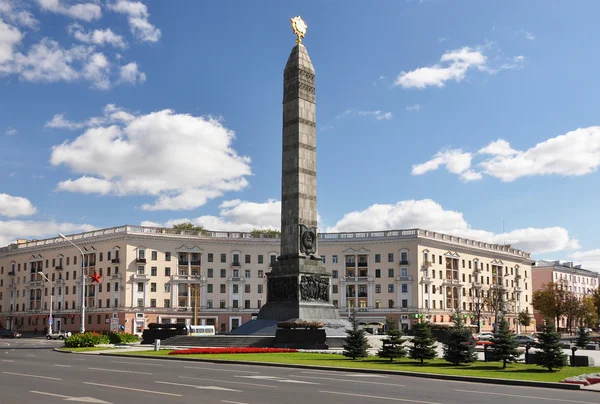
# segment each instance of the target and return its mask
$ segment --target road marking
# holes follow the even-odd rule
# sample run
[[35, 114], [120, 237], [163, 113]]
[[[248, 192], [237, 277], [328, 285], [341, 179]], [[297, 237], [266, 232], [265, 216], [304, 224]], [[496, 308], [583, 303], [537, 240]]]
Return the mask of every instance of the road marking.
[[127, 390], [141, 392], [171, 396], [181, 397], [183, 395], [179, 394], [169, 393], [149, 390], [133, 388], [129, 387], [104, 384], [95, 383], [91, 382], [81, 382], [84, 384], [103, 387], [107, 387], [111, 388]]
[[274, 376], [253, 375], [251, 376], [233, 376], [236, 377], [243, 378], [247, 378], [263, 380], [267, 380], [274, 381], [282, 383], [286, 383], [307, 384], [317, 385], [321, 383], [319, 383], [297, 380], [290, 379], [286, 379]]
[[30, 393], [45, 395], [62, 398], [66, 401], [76, 401], [82, 403], [86, 403], [107, 404], [112, 404], [108, 402], [90, 397], [74, 397], [56, 394], [52, 393], [36, 391], [30, 391]]
[[53, 365], [56, 367], [71, 367], [71, 365], [66, 365], [58, 364]]
[[159, 364], [141, 363], [130, 362], [124, 361], [109, 361], [112, 363], [129, 364], [133, 365], [152, 366], [157, 366], [161, 367], [165, 365]]
[[261, 372], [251, 371], [234, 370], [228, 369], [218, 369], [214, 368], [198, 367], [190, 367], [186, 366], [183, 368], [188, 369], [193, 369], [206, 370], [217, 371], [228, 372], [245, 373], [258, 374]]
[[[132, 371], [120, 370], [112, 369], [96, 368], [90, 367], [89, 370], [104, 371], [122, 373], [132, 373]], [[136, 372], [138, 371], [134, 372], [137, 374], [146, 375], [152, 375], [152, 373], [142, 372]]]
[[277, 388], [277, 387], [273, 385], [269, 385], [252, 383], [238, 382], [222, 380], [218, 380], [202, 378], [189, 377], [183, 376], [179, 376], [179, 378], [186, 379], [195, 380], [210, 381], [224, 383], [247, 385], [261, 387], [273, 388]]
[[414, 400], [397, 398], [393, 397], [375, 396], [358, 394], [348, 393], [343, 392], [323, 391], [318, 391], [321, 393], [333, 394], [350, 396], [367, 398], [371, 398], [384, 400], [399, 401], [412, 403], [425, 404], [442, 404], [440, 403], [430, 402]]
[[62, 380], [61, 378], [57, 378], [44, 376], [33, 375], [27, 374], [18, 373], [8, 372], [2, 372], [3, 374], [7, 374], [11, 375], [28, 377], [45, 379], [52, 380], [56, 380], [60, 381]]
[[[334, 378], [328, 377], [327, 380], [340, 381], [348, 382], [353, 383], [359, 383], [368, 384], [379, 385], [392, 386], [401, 387], [405, 387], [407, 386], [402, 384], [388, 383], [369, 381], [365, 381], [350, 379], [344, 379]], [[310, 376], [305, 376], [299, 375], [294, 377], [313, 379], [317, 379], [321, 380], [323, 379], [322, 377]]]
[[577, 401], [569, 399], [569, 400], [541, 397], [532, 396], [516, 395], [509, 394], [503, 393], [497, 393], [477, 391], [465, 390], [456, 389], [453, 391], [462, 392], [475, 393], [480, 394], [493, 395], [522, 398], [542, 400], [553, 401], [572, 403], [585, 404], [595, 404], [591, 402]]
[[226, 391], [238, 392], [242, 392], [243, 391], [232, 389], [215, 386], [204, 386], [192, 385], [176, 383], [170, 382], [156, 381], [156, 383], [171, 385], [187, 387], [189, 387], [197, 389], [209, 390]]
[[303, 371], [302, 374], [322, 374], [339, 375], [341, 374], [348, 377], [375, 378], [389, 378], [389, 376], [370, 374], [365, 374], [359, 373], [361, 374], [346, 372], [339, 372], [317, 371]]
[[28, 357], [34, 357], [37, 355], [30, 354], [25, 355]]
[[10, 362], [11, 363], [15, 361], [13, 360], [2, 360], [2, 362]]
[[225, 400], [221, 400], [222, 403], [237, 404], [247, 404], [247, 403], [232, 401]]
[[88, 359], [78, 358], [74, 358], [72, 360], [81, 361], [85, 361]]

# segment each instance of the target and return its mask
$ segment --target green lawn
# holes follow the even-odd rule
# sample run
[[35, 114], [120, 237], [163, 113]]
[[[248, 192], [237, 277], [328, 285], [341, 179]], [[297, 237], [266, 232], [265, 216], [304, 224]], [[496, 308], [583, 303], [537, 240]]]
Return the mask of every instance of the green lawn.
[[62, 351], [75, 352], [84, 352], [97, 351], [101, 351], [118, 349], [120, 348], [100, 347], [90, 347], [74, 348], [69, 348], [63, 347], [58, 349]]
[[[557, 371], [549, 372], [543, 368], [535, 365], [509, 364], [507, 369], [502, 369], [500, 362], [479, 362], [466, 366], [454, 366], [441, 359], [437, 359], [423, 365], [407, 359], [391, 362], [375, 357], [371, 357], [355, 361], [335, 354], [301, 353], [273, 353], [271, 354], [221, 354], [187, 355], [171, 355], [179, 359], [194, 358], [276, 363], [327, 366], [345, 368], [361, 368], [404, 371], [425, 373], [509, 379], [552, 382], [557, 382], [567, 377], [588, 373], [600, 373], [600, 367], [566, 367]], [[124, 355], [131, 354], [154, 356], [166, 356], [170, 351], [162, 350], [157, 352], [152, 351], [140, 352], [123, 352]]]

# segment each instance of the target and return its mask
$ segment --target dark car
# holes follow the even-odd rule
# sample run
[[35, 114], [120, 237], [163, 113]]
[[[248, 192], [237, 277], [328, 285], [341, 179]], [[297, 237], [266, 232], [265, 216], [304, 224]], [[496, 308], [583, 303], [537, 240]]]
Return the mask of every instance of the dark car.
[[10, 338], [12, 339], [17, 338], [21, 338], [22, 334], [16, 331], [8, 330], [0, 330], [0, 338]]

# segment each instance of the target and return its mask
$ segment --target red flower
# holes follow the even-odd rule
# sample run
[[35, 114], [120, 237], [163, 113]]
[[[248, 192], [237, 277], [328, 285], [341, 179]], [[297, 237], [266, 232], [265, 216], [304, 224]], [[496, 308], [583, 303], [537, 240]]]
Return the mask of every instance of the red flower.
[[297, 352], [297, 349], [279, 348], [265, 348], [243, 347], [233, 347], [231, 348], [194, 348], [182, 350], [177, 350], [169, 352], [169, 355], [203, 354], [225, 354], [248, 353], [286, 353]]

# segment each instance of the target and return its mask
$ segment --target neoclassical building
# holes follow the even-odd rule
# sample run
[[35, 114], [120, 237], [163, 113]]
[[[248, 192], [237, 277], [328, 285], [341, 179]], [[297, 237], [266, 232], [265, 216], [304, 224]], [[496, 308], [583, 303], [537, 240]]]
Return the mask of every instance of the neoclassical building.
[[[279, 253], [280, 239], [240, 232], [202, 232], [127, 225], [65, 236], [85, 253], [59, 237], [42, 240], [20, 241], [0, 249], [0, 326], [25, 331], [42, 330], [48, 323], [51, 295], [55, 329], [74, 331], [80, 330], [82, 294], [82, 270], [85, 271], [85, 326], [88, 331], [124, 327], [126, 331], [140, 333], [150, 323], [214, 324], [218, 332], [225, 333], [252, 319], [266, 301], [266, 276]], [[421, 229], [319, 234], [319, 252], [328, 271], [332, 273], [331, 298], [343, 317], [355, 307], [360, 321], [367, 326], [379, 327], [391, 316], [401, 328], [410, 328], [418, 313], [432, 323], [449, 324], [456, 311], [463, 311], [472, 327], [479, 320], [483, 330], [492, 328], [497, 311], [508, 318], [512, 328], [517, 329], [516, 315], [523, 310], [531, 311], [532, 275], [530, 254], [506, 245], [491, 244]]]

